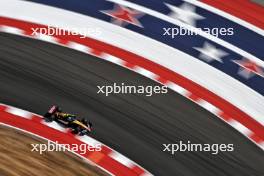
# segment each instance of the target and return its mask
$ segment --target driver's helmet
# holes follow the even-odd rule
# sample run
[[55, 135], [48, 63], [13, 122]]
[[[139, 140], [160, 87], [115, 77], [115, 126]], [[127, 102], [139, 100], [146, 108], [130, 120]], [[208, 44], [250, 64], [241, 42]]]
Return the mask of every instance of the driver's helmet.
[[76, 118], [74, 115], [68, 115], [67, 117], [67, 121], [70, 122], [74, 121]]

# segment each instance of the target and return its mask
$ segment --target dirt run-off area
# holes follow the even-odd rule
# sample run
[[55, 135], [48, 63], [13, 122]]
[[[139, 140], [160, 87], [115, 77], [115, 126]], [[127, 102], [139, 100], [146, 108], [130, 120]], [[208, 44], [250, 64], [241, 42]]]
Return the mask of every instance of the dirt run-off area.
[[37, 144], [35, 143], [44, 144], [48, 141], [36, 137], [18, 130], [0, 125], [0, 175], [3, 176], [107, 176], [107, 174], [98, 168], [89, 164], [82, 159], [75, 155], [69, 152], [48, 152], [41, 155], [37, 152], [31, 152], [32, 147], [31, 144]]

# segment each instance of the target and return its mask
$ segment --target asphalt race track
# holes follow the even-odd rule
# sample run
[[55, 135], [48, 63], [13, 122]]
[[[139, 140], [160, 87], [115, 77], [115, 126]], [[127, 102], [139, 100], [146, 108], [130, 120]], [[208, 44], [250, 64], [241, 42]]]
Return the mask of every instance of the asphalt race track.
[[[139, 164], [156, 176], [264, 176], [264, 160], [263, 151], [235, 130], [210, 113], [183, 97], [171, 91], [165, 95], [155, 95], [148, 97], [141, 95], [112, 95], [107, 97], [102, 94], [97, 94], [97, 85], [104, 85], [123, 82], [127, 85], [156, 85], [158, 84], [129, 70], [94, 57], [70, 49], [39, 41], [7, 34], [0, 33], [0, 102], [8, 104], [40, 114], [44, 114], [50, 105], [58, 103], [65, 111], [87, 117], [93, 122], [95, 130], [92, 136], [102, 142], [118, 151]], [[235, 152], [227, 152], [216, 155], [199, 152], [194, 153], [178, 152], [174, 155], [162, 151], [164, 143], [175, 143], [180, 140], [185, 141], [189, 140], [193, 143], [234, 143]]]

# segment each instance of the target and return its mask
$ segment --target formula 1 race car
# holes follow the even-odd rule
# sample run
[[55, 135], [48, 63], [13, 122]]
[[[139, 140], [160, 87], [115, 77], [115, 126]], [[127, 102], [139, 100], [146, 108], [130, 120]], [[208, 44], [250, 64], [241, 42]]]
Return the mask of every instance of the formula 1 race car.
[[92, 130], [92, 124], [85, 119], [78, 119], [76, 116], [76, 115], [65, 113], [63, 113], [60, 107], [53, 105], [44, 116], [45, 120], [51, 122], [54, 120], [55, 121], [67, 127], [72, 129], [72, 133], [74, 134], [85, 135], [89, 134]]

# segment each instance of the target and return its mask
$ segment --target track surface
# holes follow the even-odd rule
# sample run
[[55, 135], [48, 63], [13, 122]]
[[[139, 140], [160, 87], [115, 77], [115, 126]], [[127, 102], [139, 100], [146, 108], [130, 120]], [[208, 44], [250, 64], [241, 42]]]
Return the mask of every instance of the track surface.
[[[97, 85], [104, 85], [123, 82], [127, 85], [157, 85], [154, 82], [135, 73], [94, 57], [73, 50], [42, 42], [2, 33], [0, 37], [0, 102], [41, 114], [45, 112], [51, 104], [61, 105], [65, 111], [89, 118], [95, 124], [95, 131], [92, 136], [106, 144], [138, 163], [155, 175], [162, 176], [203, 176], [207, 175], [222, 176], [259, 176], [264, 175], [264, 156], [261, 150], [235, 130], [197, 105], [183, 97], [171, 91], [165, 95], [155, 95], [151, 97], [147, 97], [140, 95], [114, 95], [107, 97], [97, 94]], [[199, 152], [194, 153], [178, 152], [175, 156], [162, 151], [164, 143], [175, 143], [180, 140], [185, 141], [189, 140], [193, 143], [233, 143], [236, 151], [215, 155]]]

